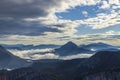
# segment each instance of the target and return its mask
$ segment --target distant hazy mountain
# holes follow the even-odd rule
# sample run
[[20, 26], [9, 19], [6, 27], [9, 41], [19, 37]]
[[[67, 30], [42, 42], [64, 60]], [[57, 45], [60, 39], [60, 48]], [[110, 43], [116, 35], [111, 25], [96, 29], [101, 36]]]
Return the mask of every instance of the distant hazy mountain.
[[7, 49], [11, 49], [24, 50], [35, 49], [39, 49], [52, 48], [57, 48], [61, 45], [48, 44], [34, 45], [27, 45], [19, 44], [13, 45], [1, 44], [1, 45]]
[[116, 47], [110, 47], [112, 48], [108, 48], [100, 50], [101, 51], [119, 51], [120, 49]]
[[106, 50], [110, 48], [113, 49], [118, 49], [116, 48], [118, 47], [114, 46], [100, 42], [98, 43], [93, 43], [86, 45], [80, 45], [80, 47], [84, 47], [83, 48], [95, 51], [100, 50]]
[[0, 47], [0, 69], [1, 69], [5, 68], [3, 69], [7, 68], [11, 69], [23, 67], [29, 65], [29, 63], [25, 60], [22, 59], [18, 57], [13, 55], [3, 47], [1, 45]]
[[59, 56], [64, 56], [73, 55], [81, 53], [91, 53], [91, 51], [87, 49], [80, 47], [79, 47], [74, 43], [70, 41], [70, 42], [67, 43], [59, 48], [55, 49], [55, 53], [61, 55]]
[[13, 45], [5, 44], [0, 44], [2, 46], [7, 49], [13, 49], [22, 50], [20, 49], [26, 45], [20, 44]]
[[[7, 49], [11, 49], [24, 50], [37, 49], [53, 48], [55, 49], [56, 48], [60, 48], [60, 46], [63, 50], [63, 48], [70, 49], [74, 48], [72, 49], [77, 48], [79, 47], [74, 43], [70, 41], [71, 42], [69, 42], [62, 46], [61, 45], [49, 44], [34, 45], [28, 45], [18, 44], [14, 45], [2, 44], [1, 45]], [[89, 44], [85, 45], [87, 44], [83, 45], [80, 45], [79, 48], [84, 49], [85, 49], [91, 50], [94, 51], [98, 50], [96, 51], [101, 50], [111, 50], [120, 49], [120, 46], [114, 46], [100, 42], [98, 43], [93, 43]]]

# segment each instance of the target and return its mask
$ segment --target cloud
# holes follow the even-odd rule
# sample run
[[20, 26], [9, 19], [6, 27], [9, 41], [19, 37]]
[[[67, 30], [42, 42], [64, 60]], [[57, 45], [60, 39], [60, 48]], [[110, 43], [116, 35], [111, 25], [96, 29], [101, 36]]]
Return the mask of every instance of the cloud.
[[109, 0], [109, 2], [108, 0], [109, 4], [113, 4], [118, 5], [120, 4], [120, 1], [118, 0]]
[[71, 8], [71, 7], [73, 8], [80, 5], [93, 5], [97, 3], [98, 2], [100, 1], [98, 0], [83, 0], [85, 1], [77, 0], [72, 1], [70, 0], [58, 0], [60, 1], [56, 0], [19, 0], [21, 1], [17, 0], [1, 0], [0, 5], [0, 16], [3, 17], [21, 18], [27, 18], [40, 17], [44, 17], [52, 13], [55, 13], [57, 10], [57, 12], [61, 12], [66, 11], [66, 10]]
[[[118, 24], [120, 24], [120, 11], [116, 9], [118, 9], [120, 8], [119, 4], [120, 4], [119, 0], [101, 0], [103, 1], [99, 0], [66, 0], [1, 0], [0, 5], [0, 37], [1, 35], [0, 40], [1, 42], [6, 43], [5, 41], [8, 41], [8, 43], [15, 43], [13, 42], [22, 43], [31, 43], [35, 44], [42, 43], [51, 43], [51, 41], [56, 43], [60, 43], [60, 41], [62, 41], [61, 43], [65, 42], [67, 40], [71, 40], [75, 39], [73, 38], [78, 36], [74, 34], [77, 32], [76, 28], [83, 24], [87, 25], [93, 29], [101, 29], [112, 26]], [[106, 9], [107, 12], [110, 12], [108, 13], [99, 13], [95, 16], [93, 17], [89, 17], [86, 19], [82, 20], [67, 20], [59, 18], [56, 14], [57, 13], [68, 12], [66, 11], [72, 10], [78, 6], [82, 6], [81, 7], [85, 6], [89, 6], [91, 5], [95, 5], [95, 6], [100, 8], [101, 10]], [[57, 39], [57, 37], [65, 37], [63, 36], [68, 36], [68, 38], [66, 38], [66, 40], [59, 40], [60, 38]], [[89, 13], [89, 12], [83, 11], [83, 13], [86, 17]]]
[[34, 60], [47, 59], [57, 59], [68, 60], [82, 58], [88, 58], [92, 56], [94, 54], [81, 54], [73, 55], [62, 57], [58, 55], [52, 53], [48, 53], [46, 54], [38, 54], [32, 55], [30, 59]]
[[20, 18], [27, 18], [38, 17], [43, 16], [41, 17], [46, 16], [48, 15], [50, 10], [51, 10], [51, 8], [56, 6], [57, 4], [58, 6], [58, 2], [54, 0], [45, 0], [47, 1], [41, 0], [20, 0], [22, 1], [16, 0], [1, 0], [0, 5], [0, 11], [1, 9], [0, 14], [1, 17], [5, 17]]
[[101, 4], [102, 2], [102, 6], [100, 6], [100, 9], [103, 9], [110, 8], [110, 4], [106, 1], [102, 1]]
[[54, 28], [50, 26], [47, 26], [40, 23], [42, 23], [42, 19], [41, 21], [25, 21], [25, 19], [30, 18], [46, 17], [52, 14], [54, 14], [53, 11], [54, 7], [59, 6], [59, 5], [61, 2], [60, 0], [59, 2], [55, 0], [45, 0], [47, 1], [41, 0], [19, 0], [21, 1], [17, 0], [1, 0], [0, 5], [0, 34], [3, 35], [24, 35], [31, 36], [44, 35], [44, 32], [59, 32], [61, 31], [56, 28]]
[[[22, 50], [24, 51], [18, 50], [9, 50], [10, 52], [19, 57], [26, 59], [36, 60], [43, 59], [57, 59], [68, 60], [80, 58], [87, 58], [93, 55], [94, 54], [83, 54], [85, 53], [81, 54], [66, 56], [60, 56], [50, 52], [52, 52], [52, 49], [35, 49], [37, 50], [31, 49], [33, 50]], [[37, 55], [37, 53], [38, 53], [38, 54]]]
[[36, 60], [45, 59], [59, 59], [59, 56], [52, 53], [49, 53], [45, 54], [36, 54], [32, 56], [31, 57], [32, 60]]
[[120, 15], [119, 13], [113, 13], [111, 14], [99, 14], [96, 16], [98, 17], [92, 18], [85, 20], [85, 24], [87, 24], [93, 28], [94, 29], [101, 29], [115, 25], [120, 24], [120, 23], [119, 19]]
[[[84, 40], [91, 41], [104, 40], [102, 41], [109, 40], [115, 40], [120, 39], [120, 34], [112, 34], [105, 33], [101, 34], [92, 34], [81, 36], [80, 35], [79, 40]], [[77, 37], [77, 39], [78, 39], [78, 38]]]
[[59, 59], [68, 60], [80, 58], [88, 58], [92, 56], [94, 54], [75, 54], [77, 55], [73, 55], [62, 57]]
[[120, 35], [120, 32], [118, 32], [120, 31], [116, 32], [112, 30], [105, 32], [106, 35]]
[[[47, 54], [48, 54], [48, 57], [51, 53], [49, 53], [53, 51], [53, 49], [9, 50], [13, 54], [22, 58], [25, 58], [25, 59], [30, 59], [31, 57], [33, 57], [33, 59], [36, 58], [40, 57], [40, 56], [37, 57], [36, 55], [40, 55], [36, 53], [40, 53], [41, 54], [41, 57], [47, 57]], [[47, 54], [44, 53], [47, 53]], [[35, 54], [35, 55], [34, 54]], [[45, 54], [45, 55], [44, 54]], [[51, 56], [52, 56], [52, 55]]]
[[110, 0], [106, 1], [108, 0], [104, 0], [102, 1], [101, 2], [101, 6], [98, 8], [103, 9], [116, 9], [113, 7], [119, 8], [120, 2], [119, 0]]
[[57, 22], [57, 17], [55, 15], [56, 12], [62, 12], [75, 7], [81, 4], [82, 5], [89, 5], [87, 1], [84, 1], [82, 2], [78, 0], [73, 1], [69, 0], [63, 1], [65, 0], [56, 1], [58, 0], [20, 0], [22, 1], [16, 0], [1, 0], [0, 5], [0, 23], [0, 34], [3, 35], [25, 35], [30, 36], [43, 35], [45, 31], [46, 32], [60, 32], [59, 28], [56, 28], [60, 26], [53, 26], [57, 23], [57, 25], [59, 25], [59, 22]]
[[0, 24], [0, 34], [3, 35], [17, 35], [15, 34], [19, 35], [23, 35], [32, 36], [44, 35], [44, 32], [62, 32], [56, 28], [48, 27], [47, 27], [43, 25], [41, 25], [37, 22], [31, 22], [33, 23], [27, 22], [29, 23], [22, 21], [16, 21], [12, 20], [14, 21], [8, 21], [10, 22], [5, 21], [1, 21]]
[[[17, 21], [19, 22], [13, 21], [8, 22], [6, 21], [1, 21], [0, 25], [1, 30], [0, 34], [12, 34], [16, 35], [14, 34], [21, 35], [26, 35], [30, 36], [43, 35], [48, 32], [53, 32], [54, 35], [54, 32], [60, 33], [60, 35], [71, 36], [75, 36], [74, 33], [77, 32], [76, 27], [77, 27], [81, 24], [85, 24], [93, 28], [94, 29], [100, 29], [115, 25], [115, 24], [119, 24], [120, 23], [119, 21], [119, 17], [120, 15], [118, 13], [114, 13], [112, 14], [100, 14], [96, 17], [95, 18], [91, 18], [84, 20], [77, 20], [73, 21], [69, 20], [60, 20], [62, 19], [56, 20], [58, 19], [54, 18], [49, 17], [52, 19], [46, 18], [38, 18], [36, 22], [35, 20], [37, 19], [32, 19], [32, 21], [29, 20], [31, 19], [27, 19], [27, 21], [25, 22], [23, 21]], [[30, 22], [26, 22], [28, 21], [30, 21]], [[53, 19], [55, 20], [50, 20]], [[39, 21], [41, 22], [38, 22]]]
[[86, 11], [82, 11], [82, 13], [86, 18], [88, 16], [88, 12]]

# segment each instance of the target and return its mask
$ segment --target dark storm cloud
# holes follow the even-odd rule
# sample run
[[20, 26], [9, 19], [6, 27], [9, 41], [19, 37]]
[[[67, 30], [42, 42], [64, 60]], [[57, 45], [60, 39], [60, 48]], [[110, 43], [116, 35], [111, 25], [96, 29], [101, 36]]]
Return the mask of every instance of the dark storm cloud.
[[50, 14], [50, 10], [54, 7], [60, 4], [60, 1], [54, 0], [1, 0], [0, 3], [0, 35], [22, 35], [33, 36], [46, 35], [43, 33], [48, 32], [62, 32], [56, 28], [58, 27], [54, 28], [53, 28], [49, 26], [44, 26], [43, 24], [39, 24], [42, 23], [37, 21], [26, 22], [28, 21], [23, 21], [23, 19], [28, 18], [44, 17]]
[[22, 22], [18, 21], [19, 22], [15, 21], [7, 21], [9, 22], [5, 21], [1, 21], [3, 22], [0, 22], [0, 34], [3, 35], [16, 35], [14, 34], [20, 35], [35, 36], [41, 35], [45, 35], [44, 32], [62, 32], [56, 28], [54, 28], [43, 26], [37, 23], [34, 23], [34, 22], [30, 24], [31, 23], [27, 23], [20, 21]]
[[59, 2], [61, 1], [51, 0], [1, 0], [0, 3], [0, 17], [5, 17], [20, 18], [25, 18], [38, 17], [42, 16], [43, 17], [49, 14], [49, 10], [57, 5], [59, 5]]

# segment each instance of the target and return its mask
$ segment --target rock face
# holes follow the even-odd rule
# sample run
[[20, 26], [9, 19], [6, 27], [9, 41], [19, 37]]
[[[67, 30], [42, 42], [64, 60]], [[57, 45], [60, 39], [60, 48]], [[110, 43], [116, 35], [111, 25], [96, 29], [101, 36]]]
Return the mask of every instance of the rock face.
[[11, 69], [23, 67], [29, 65], [29, 63], [25, 60], [13, 55], [13, 54], [6, 50], [4, 47], [0, 46], [0, 69]]

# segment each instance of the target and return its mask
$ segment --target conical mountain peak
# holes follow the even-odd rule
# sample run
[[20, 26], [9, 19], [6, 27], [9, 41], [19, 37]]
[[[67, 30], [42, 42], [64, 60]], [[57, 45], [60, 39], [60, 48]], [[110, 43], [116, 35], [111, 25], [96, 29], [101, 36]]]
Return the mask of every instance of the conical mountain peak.
[[70, 41], [66, 43], [69, 44], [75, 44], [76, 45], [74, 42]]
[[68, 42], [64, 45], [61, 47], [68, 48], [78, 48], [78, 46], [74, 43], [71, 41]]

